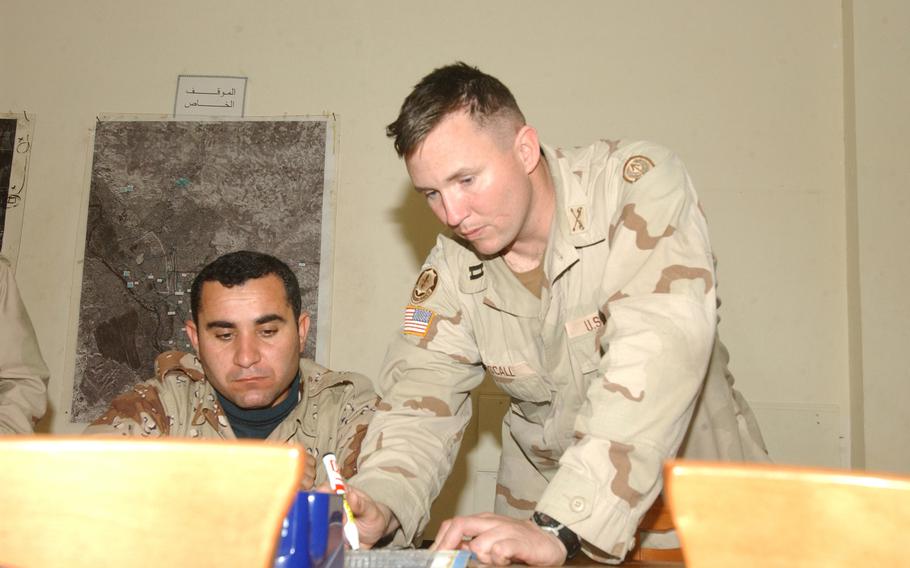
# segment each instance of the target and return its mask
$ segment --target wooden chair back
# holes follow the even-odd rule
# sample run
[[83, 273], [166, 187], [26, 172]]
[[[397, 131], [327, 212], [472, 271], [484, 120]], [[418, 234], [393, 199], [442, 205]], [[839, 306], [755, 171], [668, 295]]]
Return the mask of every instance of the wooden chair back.
[[645, 532], [667, 532], [674, 529], [672, 517], [669, 507], [661, 495], [656, 500], [640, 521], [636, 535], [636, 545], [628, 554], [626, 560], [641, 561], [683, 562], [681, 548], [658, 549], [654, 548], [646, 548], [642, 546]]
[[843, 567], [908, 565], [907, 548], [903, 543], [910, 525], [910, 477], [841, 470], [761, 464], [694, 462], [679, 460], [665, 465], [666, 492], [687, 568], [731, 567]]
[[281, 522], [297, 490], [303, 469], [302, 450], [295, 447], [257, 442], [198, 441], [185, 439], [89, 438], [60, 438], [44, 436], [0, 437], [0, 565], [20, 568], [179, 567], [271, 567]]

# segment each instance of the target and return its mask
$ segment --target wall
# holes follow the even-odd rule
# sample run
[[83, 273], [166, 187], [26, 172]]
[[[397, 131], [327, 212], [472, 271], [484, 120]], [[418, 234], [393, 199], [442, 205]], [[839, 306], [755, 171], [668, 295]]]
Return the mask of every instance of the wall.
[[[0, 110], [27, 110], [37, 118], [18, 277], [53, 376], [50, 395], [54, 412], [45, 423], [55, 432], [78, 431], [65, 417], [63, 385], [74, 331], [69, 324], [80, 291], [73, 284], [82, 252], [89, 146], [94, 119], [100, 113], [171, 113], [177, 74], [247, 75], [247, 115], [276, 116], [334, 112], [339, 121], [334, 298], [330, 365], [375, 375], [419, 266], [439, 228], [410, 189], [405, 171], [383, 133], [411, 85], [432, 68], [461, 58], [507, 82], [546, 143], [564, 145], [583, 144], [599, 137], [648, 138], [674, 148], [686, 160], [708, 215], [719, 265], [719, 291], [723, 299], [721, 332], [730, 349], [738, 387], [755, 403], [774, 454], [781, 461], [849, 466], [851, 442], [851, 396], [850, 350], [864, 345], [851, 339], [848, 305], [848, 154], [845, 150], [845, 51], [841, 3], [833, 1], [572, 2], [569, 10], [548, 2], [468, 0], [457, 5], [410, 0], [392, 3], [361, 1], [326, 3], [304, 0], [249, 3], [242, 0], [41, 2], [4, 0], [0, 25]], [[857, 72], [859, 174], [861, 242], [854, 249], [873, 256], [862, 267], [882, 283], [893, 266], [883, 245], [898, 241], [898, 223], [876, 223], [883, 214], [894, 221], [907, 206], [895, 180], [907, 171], [882, 168], [896, 125], [877, 106], [889, 69], [878, 59], [897, 49], [906, 56], [906, 25], [894, 23], [883, 26], [891, 34], [857, 50], [857, 60], [879, 64]], [[887, 392], [899, 378], [886, 354], [900, 345], [901, 317], [884, 298], [899, 293], [895, 283], [876, 289], [864, 278], [862, 310], [857, 310], [866, 335], [880, 333], [890, 338], [863, 353], [876, 380], [866, 388], [867, 405], [889, 404], [870, 424], [866, 444], [872, 449], [908, 437]], [[873, 39], [882, 13], [900, 8], [896, 0], [857, 10], [857, 36]], [[874, 459], [872, 464], [907, 469], [907, 462]], [[894, 109], [900, 88], [885, 101]]]
[[910, 278], [910, 251], [906, 229], [910, 211], [910, 163], [908, 159], [910, 120], [907, 103], [910, 86], [910, 4], [899, 0], [878, 0], [874, 2], [856, 2], [851, 6], [855, 38], [855, 86], [856, 188], [858, 276], [860, 284], [862, 396], [865, 418], [866, 465], [869, 469], [910, 472], [910, 416], [905, 409], [910, 396], [910, 305], [906, 284]]

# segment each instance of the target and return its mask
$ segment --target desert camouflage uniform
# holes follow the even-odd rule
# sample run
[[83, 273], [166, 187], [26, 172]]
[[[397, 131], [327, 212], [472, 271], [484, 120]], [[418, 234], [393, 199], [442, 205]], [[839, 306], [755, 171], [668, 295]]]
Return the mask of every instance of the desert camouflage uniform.
[[[205, 378], [201, 365], [194, 355], [171, 350], [159, 355], [155, 362], [155, 378], [138, 384], [131, 390], [114, 399], [109, 410], [86, 429], [86, 434], [119, 434], [125, 436], [170, 436], [211, 439], [237, 439], [212, 386]], [[335, 453], [343, 475], [349, 477], [356, 473], [356, 462], [368, 424], [374, 413], [376, 397], [369, 379], [356, 373], [333, 372], [308, 359], [300, 358], [300, 401], [286, 418], [267, 436], [269, 440], [301, 445], [318, 460], [326, 452]], [[324, 467], [316, 468], [316, 485], [325, 481]]]
[[45, 414], [47, 402], [46, 391], [49, 373], [41, 354], [33, 327], [20, 297], [8, 260], [0, 256], [0, 435], [15, 433], [32, 433], [36, 422]]
[[729, 460], [768, 460], [752, 411], [732, 386], [726, 350], [717, 338], [714, 263], [704, 216], [682, 161], [668, 150], [650, 143], [604, 141], [575, 150], [543, 149], [556, 187], [556, 211], [543, 264], [545, 274], [541, 300], [527, 291], [500, 257], [481, 258], [460, 242], [440, 236], [416, 284], [402, 329], [390, 347], [377, 387], [383, 399], [363, 445], [360, 474], [351, 482], [391, 508], [403, 526], [399, 541], [414, 538], [428, 521], [429, 507], [449, 473], [472, 409], [468, 393], [489, 373], [501, 389], [512, 397], [503, 425], [503, 449], [497, 485], [496, 512], [527, 519], [535, 508], [570, 526], [583, 540], [585, 553], [597, 559], [616, 562], [633, 546], [636, 527], [662, 488], [661, 463], [680, 452], [684, 457]]

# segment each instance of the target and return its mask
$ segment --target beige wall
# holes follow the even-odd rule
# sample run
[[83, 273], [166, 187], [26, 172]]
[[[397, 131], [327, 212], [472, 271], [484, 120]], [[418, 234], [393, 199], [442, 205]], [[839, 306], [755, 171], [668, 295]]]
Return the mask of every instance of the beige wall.
[[910, 212], [910, 110], [910, 4], [902, 0], [880, 0], [875, 2], [856, 1], [852, 7], [855, 42], [855, 105], [857, 237], [862, 345], [862, 389], [865, 419], [866, 466], [872, 469], [910, 472], [910, 414], [906, 411], [910, 396], [910, 251], [910, 238], [907, 231]]
[[[853, 12], [834, 0], [749, 2], [724, 0], [673, 2], [576, 1], [567, 5], [539, 1], [393, 2], [127, 1], [49, 2], [2, 0], [0, 15], [0, 110], [25, 110], [37, 117], [18, 276], [53, 375], [51, 428], [58, 432], [71, 431], [62, 403], [74, 330], [70, 324], [79, 291], [72, 283], [84, 240], [86, 172], [92, 126], [99, 113], [170, 113], [177, 74], [247, 75], [247, 115], [266, 116], [336, 113], [339, 136], [331, 365], [375, 375], [417, 270], [438, 228], [408, 187], [406, 174], [382, 132], [412, 84], [433, 67], [461, 58], [507, 82], [548, 144], [576, 145], [601, 137], [649, 138], [672, 147], [686, 159], [708, 214], [720, 269], [722, 328], [740, 388], [756, 405], [774, 454], [782, 461], [849, 466], [851, 448], [867, 447], [869, 465], [909, 471], [907, 416], [897, 406], [907, 399], [907, 299], [899, 294], [908, 272], [899, 216], [907, 211], [907, 111], [897, 104], [907, 90], [907, 9], [900, 0], [865, 3], [856, 12], [856, 128], [850, 93], [854, 68], [844, 63], [854, 51], [843, 42]], [[862, 420], [861, 394], [865, 393], [865, 423], [850, 424], [851, 406]], [[855, 181], [849, 174], [853, 156], [845, 138], [858, 146]], [[862, 295], [861, 305], [850, 309], [848, 290]], [[860, 203], [858, 217], [845, 208], [851, 198]], [[904, 69], [898, 85], [894, 68]]]

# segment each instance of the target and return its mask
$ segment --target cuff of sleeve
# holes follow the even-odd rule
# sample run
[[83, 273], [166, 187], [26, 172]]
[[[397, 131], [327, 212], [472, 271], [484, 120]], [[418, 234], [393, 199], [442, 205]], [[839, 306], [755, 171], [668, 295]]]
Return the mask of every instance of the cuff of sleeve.
[[391, 544], [395, 546], [411, 546], [419, 536], [426, 524], [428, 517], [428, 513], [423, 504], [413, 491], [409, 491], [408, 484], [397, 482], [391, 482], [387, 475], [370, 471], [359, 473], [348, 481], [348, 484], [366, 493], [371, 499], [388, 507], [397, 519], [400, 525], [394, 536]]
[[536, 508], [566, 525], [580, 537], [583, 543], [582, 550], [588, 556], [601, 562], [619, 563], [634, 545], [634, 537], [638, 521], [633, 517], [631, 509], [627, 504], [611, 494], [607, 494], [608, 489], [600, 487], [598, 483], [574, 470], [566, 467], [561, 467], [545, 491]]

